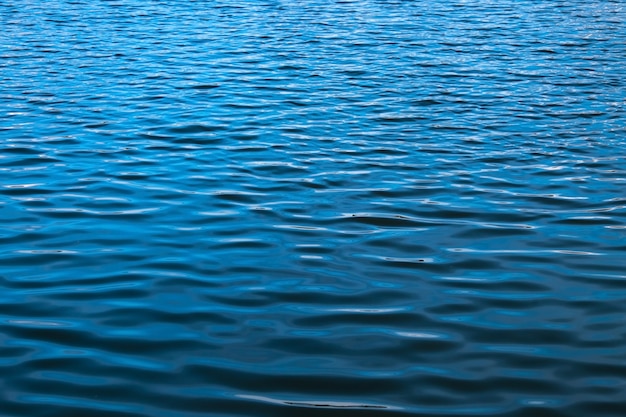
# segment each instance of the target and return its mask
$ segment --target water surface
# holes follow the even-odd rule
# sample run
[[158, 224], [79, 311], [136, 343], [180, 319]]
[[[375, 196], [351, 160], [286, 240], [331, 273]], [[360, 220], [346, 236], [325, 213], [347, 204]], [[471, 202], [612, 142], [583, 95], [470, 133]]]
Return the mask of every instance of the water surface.
[[618, 0], [385, 1], [381, 0], [117, 1], [17, 0], [0, 4], [0, 351], [2, 416], [232, 417], [237, 416], [601, 416], [626, 416], [626, 109], [626, 2]]

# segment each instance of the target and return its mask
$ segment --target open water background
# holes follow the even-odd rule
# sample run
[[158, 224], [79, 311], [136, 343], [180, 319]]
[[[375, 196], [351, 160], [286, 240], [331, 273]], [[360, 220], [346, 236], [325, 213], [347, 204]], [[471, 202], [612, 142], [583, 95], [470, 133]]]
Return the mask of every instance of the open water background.
[[115, 416], [119, 417], [266, 416], [626, 416], [626, 2], [590, 0], [411, 1], [251, 0], [188, 0], [46, 1], [4, 0], [0, 9], [0, 416]]

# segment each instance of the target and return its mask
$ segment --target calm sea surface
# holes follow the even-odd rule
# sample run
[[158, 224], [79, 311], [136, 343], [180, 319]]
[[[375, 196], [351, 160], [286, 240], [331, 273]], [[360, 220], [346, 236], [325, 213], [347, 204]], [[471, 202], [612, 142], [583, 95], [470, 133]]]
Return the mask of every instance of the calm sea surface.
[[626, 0], [501, 0], [497, 1], [165, 0], [4, 0], [0, 10], [0, 417], [261, 417], [530, 416], [623, 417], [626, 413]]

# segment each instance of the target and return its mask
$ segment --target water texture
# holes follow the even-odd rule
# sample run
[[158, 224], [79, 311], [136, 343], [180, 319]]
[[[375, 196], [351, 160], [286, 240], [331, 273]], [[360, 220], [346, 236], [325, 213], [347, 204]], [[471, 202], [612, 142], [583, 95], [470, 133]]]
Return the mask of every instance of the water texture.
[[180, 0], [1, 1], [0, 7], [0, 415], [37, 417], [358, 416], [626, 416], [626, 1], [618, 0], [382, 1], [280, 0], [202, 1]]

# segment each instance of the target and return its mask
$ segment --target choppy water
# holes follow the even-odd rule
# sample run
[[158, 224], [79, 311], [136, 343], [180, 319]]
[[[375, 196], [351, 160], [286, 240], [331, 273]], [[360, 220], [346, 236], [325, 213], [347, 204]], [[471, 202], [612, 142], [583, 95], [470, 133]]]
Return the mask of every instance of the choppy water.
[[0, 2], [0, 370], [0, 416], [179, 416], [622, 416], [626, 415], [626, 3], [620, 0], [384, 1], [380, 0], [204, 1], [176, 0], [12, 1]]

